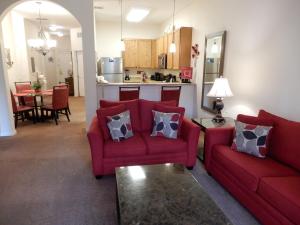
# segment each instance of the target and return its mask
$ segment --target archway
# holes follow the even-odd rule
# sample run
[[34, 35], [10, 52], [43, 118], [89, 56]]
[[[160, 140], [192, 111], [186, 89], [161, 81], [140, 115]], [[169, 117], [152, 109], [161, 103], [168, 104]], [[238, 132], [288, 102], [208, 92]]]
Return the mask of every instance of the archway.
[[[96, 69], [95, 46], [94, 27], [93, 0], [88, 0], [84, 1], [84, 5], [81, 0], [52, 0], [51, 2], [55, 3], [61, 6], [71, 13], [78, 21], [82, 28], [82, 34], [83, 55], [85, 91], [86, 100], [85, 104], [86, 116], [86, 124], [89, 124], [97, 106], [96, 97], [96, 83], [95, 79]], [[0, 59], [3, 63], [0, 63], [0, 136], [10, 136], [15, 134], [11, 104], [8, 85], [8, 79], [6, 70], [4, 66], [3, 32], [1, 27], [0, 32], [0, 40], [1, 50]], [[6, 14], [17, 5], [28, 0], [5, 0], [0, 2], [0, 21], [2, 21]]]

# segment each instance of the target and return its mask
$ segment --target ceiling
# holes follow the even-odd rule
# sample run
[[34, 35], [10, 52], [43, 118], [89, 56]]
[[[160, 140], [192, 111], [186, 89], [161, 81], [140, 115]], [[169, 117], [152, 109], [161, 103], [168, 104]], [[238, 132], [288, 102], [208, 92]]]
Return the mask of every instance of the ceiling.
[[[137, 8], [145, 8], [150, 9], [150, 14], [141, 22], [144, 23], [160, 24], [172, 16], [173, 10], [173, 0], [123, 0], [123, 14], [125, 19], [130, 9], [134, 7]], [[94, 0], [96, 20], [107, 21], [120, 21], [120, 0]], [[191, 4], [195, 0], [176, 0], [176, 13], [177, 13], [184, 8]], [[103, 9], [98, 9], [99, 7], [103, 7]]]
[[[63, 26], [65, 30], [68, 29], [73, 28], [80, 27], [79, 23], [73, 15], [69, 13], [66, 9], [54, 3], [47, 1], [39, 1], [39, 2], [43, 3], [40, 5], [41, 13], [41, 17], [46, 19], [48, 20], [43, 20], [43, 26], [51, 25], [53, 24]], [[16, 6], [13, 10], [14, 10], [19, 13], [25, 18], [35, 22], [38, 23], [38, 19], [37, 21], [38, 15], [39, 6], [36, 2], [38, 1], [27, 1]]]

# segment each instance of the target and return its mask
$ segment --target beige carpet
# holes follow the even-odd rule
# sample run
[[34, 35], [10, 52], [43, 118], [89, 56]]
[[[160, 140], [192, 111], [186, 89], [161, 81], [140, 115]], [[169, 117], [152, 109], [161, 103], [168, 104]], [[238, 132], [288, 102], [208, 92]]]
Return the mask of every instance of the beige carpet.
[[17, 129], [17, 136], [5, 138], [0, 138], [0, 225], [18, 225], [37, 224], [46, 225], [50, 224], [61, 225], [116, 224], [115, 197], [115, 181], [114, 177], [106, 177], [99, 181], [94, 178], [91, 171], [90, 154], [88, 143], [85, 133], [85, 129], [84, 98], [70, 98], [70, 107], [72, 115], [70, 116], [71, 122], [67, 122], [66, 117], [62, 115], [59, 120], [59, 124], [57, 127], [54, 121], [48, 121], [44, 123], [33, 124], [29, 121], [23, 122], [19, 121], [19, 125]]

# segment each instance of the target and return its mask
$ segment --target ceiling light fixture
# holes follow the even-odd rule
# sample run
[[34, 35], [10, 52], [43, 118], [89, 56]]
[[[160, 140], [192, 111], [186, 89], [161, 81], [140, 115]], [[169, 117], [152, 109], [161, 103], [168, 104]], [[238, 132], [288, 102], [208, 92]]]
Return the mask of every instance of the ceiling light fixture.
[[43, 19], [41, 17], [41, 2], [35, 2], [38, 4], [39, 10], [39, 19], [38, 17], [40, 27], [39, 30], [37, 39], [29, 39], [28, 41], [28, 45], [40, 53], [45, 56], [50, 50], [52, 48], [56, 47], [56, 40], [47, 39], [46, 35], [42, 26], [42, 21]]
[[175, 36], [175, 19], [174, 21], [175, 15], [175, 0], [173, 0], [173, 19], [172, 34], [172, 43], [170, 44], [169, 51], [171, 53], [175, 53], [176, 51]]
[[50, 31], [58, 31], [56, 30], [61, 29], [64, 27], [57, 25], [51, 25], [48, 27]]
[[148, 9], [132, 8], [127, 15], [126, 19], [128, 20], [126, 21], [133, 22], [140, 22], [148, 15], [150, 11]]
[[122, 52], [125, 51], [125, 44], [123, 38], [123, 0], [120, 0], [121, 16], [121, 22], [120, 20], [121, 25], [120, 23], [121, 29], [121, 36], [120, 45], [120, 49]]

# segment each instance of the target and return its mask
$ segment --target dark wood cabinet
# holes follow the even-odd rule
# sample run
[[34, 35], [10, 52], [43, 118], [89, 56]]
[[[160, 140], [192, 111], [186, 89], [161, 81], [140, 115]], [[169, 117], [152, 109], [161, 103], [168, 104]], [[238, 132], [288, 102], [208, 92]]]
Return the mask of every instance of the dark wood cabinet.
[[65, 78], [65, 83], [69, 85], [69, 96], [74, 96], [74, 82], [73, 77], [69, 77]]

